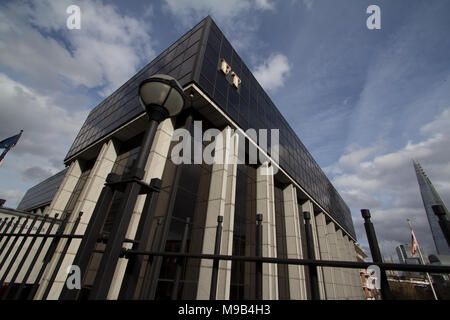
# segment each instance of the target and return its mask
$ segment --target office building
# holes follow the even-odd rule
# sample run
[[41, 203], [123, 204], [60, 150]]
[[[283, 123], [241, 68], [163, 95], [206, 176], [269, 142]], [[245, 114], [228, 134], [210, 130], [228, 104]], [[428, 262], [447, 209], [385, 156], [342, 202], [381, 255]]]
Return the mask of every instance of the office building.
[[[147, 240], [150, 248], [157, 226], [161, 226], [159, 239], [164, 251], [176, 252], [180, 250], [186, 218], [191, 220], [187, 253], [213, 253], [218, 215], [223, 217], [221, 255], [255, 256], [256, 213], [263, 215], [263, 253], [265, 257], [306, 258], [304, 211], [310, 212], [316, 259], [356, 261], [355, 243], [356, 239], [350, 210], [306, 148], [212, 19], [207, 17], [189, 31], [91, 111], [63, 161], [67, 167], [52, 200], [33, 198], [31, 190], [21, 202], [22, 211], [44, 206], [44, 212], [52, 215], [59, 213], [68, 218], [67, 230], [71, 229], [79, 211], [84, 213], [75, 233], [83, 234], [88, 226], [108, 173], [121, 175], [127, 172], [136, 158], [148, 120], [138, 98], [138, 85], [153, 74], [166, 74], [177, 79], [183, 88], [187, 100], [185, 109], [175, 118], [166, 119], [159, 125], [146, 166], [145, 183], [156, 177], [162, 180], [162, 187], [158, 197], [151, 235]], [[308, 273], [304, 266], [267, 264], [263, 266], [263, 299], [311, 299]], [[255, 263], [236, 261], [220, 261], [216, 299], [255, 299]], [[195, 152], [183, 155], [185, 163], [175, 164], [171, 156], [180, 139], [173, 136], [182, 127], [195, 137], [187, 144], [204, 151], [211, 145], [209, 139], [195, 139], [214, 127], [223, 139], [226, 152], [236, 159], [244, 149], [245, 163], [209, 164], [196, 157]], [[364, 299], [364, 294], [358, 269], [318, 267], [320, 299]], [[209, 299], [212, 261], [187, 259], [183, 265], [177, 299]], [[43, 277], [35, 299], [41, 299], [49, 285], [48, 299], [58, 299], [64, 287], [65, 271], [76, 255], [80, 241], [72, 241], [54, 282], [49, 279], [64, 243], [59, 246]], [[157, 286], [154, 299], [170, 299], [175, 279], [176, 265], [174, 258], [164, 258], [154, 271]], [[121, 298], [127, 259], [120, 258], [108, 294], [108, 300]], [[95, 278], [103, 244], [98, 243], [98, 252], [93, 254], [87, 274], [83, 276], [82, 295], [87, 297]], [[122, 195], [116, 193], [102, 229], [102, 237], [109, 237]], [[140, 195], [136, 204], [127, 237], [133, 240], [146, 197]], [[247, 161], [252, 149], [260, 152], [257, 163]], [[267, 144], [262, 142], [259, 129], [268, 129]], [[273, 138], [271, 129], [279, 129], [279, 140]], [[232, 135], [228, 129], [235, 129], [240, 134]], [[254, 136], [251, 129], [255, 129], [259, 136]]]

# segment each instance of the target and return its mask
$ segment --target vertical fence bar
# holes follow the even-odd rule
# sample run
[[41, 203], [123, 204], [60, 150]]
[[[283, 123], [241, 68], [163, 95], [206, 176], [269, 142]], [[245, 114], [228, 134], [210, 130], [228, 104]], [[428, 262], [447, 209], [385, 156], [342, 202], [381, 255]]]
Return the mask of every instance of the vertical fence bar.
[[145, 173], [145, 165], [149, 155], [155, 136], [158, 127], [159, 121], [150, 118], [142, 142], [139, 152], [126, 180], [122, 181], [125, 189], [119, 207], [118, 213], [114, 219], [111, 232], [99, 265], [88, 300], [106, 299], [112, 282], [118, 261], [123, 250], [123, 245], [136, 203], [142, 187], [141, 183]]
[[[104, 224], [106, 218], [109, 211], [110, 205], [114, 195], [114, 190], [110, 184], [118, 181], [118, 176], [114, 174], [108, 174], [105, 185], [102, 190], [83, 237], [74, 259], [74, 265], [77, 265], [80, 269], [81, 276], [87, 274], [87, 268], [101, 230]], [[66, 300], [75, 300], [80, 290], [73, 289], [71, 290], [64, 286], [59, 299]]]
[[[315, 260], [314, 242], [311, 224], [310, 221], [311, 217], [310, 213], [305, 211], [303, 214], [305, 222], [305, 229], [306, 241], [308, 257], [310, 259]], [[310, 275], [311, 291], [311, 296], [312, 300], [320, 300], [320, 295], [318, 278], [317, 267], [312, 265], [308, 265], [309, 275]]]
[[[1, 233], [0, 234], [0, 245], [4, 237], [4, 234], [6, 234], [8, 229], [10, 226], [14, 218], [10, 219], [8, 217], [4, 219], [3, 218], [0, 228]], [[0, 249], [0, 253], [2, 252]], [[2, 247], [3, 249], [3, 244]]]
[[[256, 257], [262, 257], [262, 246], [263, 238], [262, 225], [263, 215], [261, 214], [257, 214], [256, 217], [257, 224], [256, 227], [256, 242], [255, 253]], [[256, 294], [255, 296], [257, 300], [262, 300], [263, 295], [262, 294], [263, 282], [262, 271], [263, 267], [262, 262], [256, 262], [256, 279], [255, 288]]]
[[[156, 251], [164, 251], [166, 246], [166, 242], [170, 231], [170, 227], [172, 222], [172, 217], [179, 188], [179, 185], [184, 166], [178, 164], [175, 168], [174, 177], [172, 181], [172, 189], [170, 193], [168, 205], [166, 212], [164, 223], [162, 227], [161, 235], [158, 240], [158, 247], [153, 248]], [[147, 299], [153, 300], [156, 294], [158, 280], [160, 276], [161, 268], [164, 258], [161, 256], [155, 256], [152, 263], [150, 272], [151, 278], [156, 280], [151, 283], [148, 292]], [[193, 114], [191, 111], [187, 116], [185, 120], [183, 128], [188, 130], [191, 126], [193, 119]]]
[[[382, 263], [382, 256], [379, 248], [377, 239], [374, 227], [370, 219], [371, 217], [370, 211], [367, 209], [361, 209], [362, 216], [365, 220], [364, 224], [369, 245], [373, 261], [376, 263]], [[380, 268], [381, 274], [381, 284], [381, 292], [384, 300], [392, 300], [392, 297], [387, 279], [386, 271], [382, 268]]]
[[[161, 179], [155, 178], [150, 181], [150, 186], [153, 190], [151, 193], [147, 194], [146, 198], [139, 222], [135, 237], [136, 243], [133, 244], [132, 250], [141, 251], [145, 251], [150, 235], [152, 222], [153, 224], [155, 210], [158, 197], [162, 183]], [[132, 254], [133, 255], [128, 256], [128, 261], [125, 273], [122, 282], [122, 284], [119, 295], [119, 299], [132, 299], [134, 296], [138, 282], [141, 269], [144, 262], [144, 256]]]
[[[62, 234], [64, 231], [69, 215], [67, 215], [61, 223], [55, 235], [52, 236], [48, 231], [45, 240], [49, 237], [52, 237], [52, 240], [43, 260], [41, 267], [37, 276], [28, 295], [27, 299], [32, 300], [38, 289], [40, 281], [43, 275], [48, 264], [51, 260], [55, 252], [60, 239], [58, 236]], [[50, 283], [47, 285], [51, 285]], [[56, 220], [56, 215], [55, 218]]]
[[[3, 297], [2, 298], [3, 300], [7, 299], [12, 288], [19, 274], [23, 267], [23, 266], [31, 251], [37, 238], [38, 237], [33, 237], [30, 242], [23, 256], [18, 264], [17, 268], [10, 281]], [[36, 235], [40, 234], [41, 231], [46, 222], [48, 215], [45, 215], [43, 219], [41, 221], [37, 229], [36, 234]]]
[[33, 270], [38, 258], [40, 254], [53, 227], [58, 218], [58, 214], [55, 214], [55, 216], [52, 220], [49, 227], [48, 228], [42, 239], [40, 244], [33, 258], [31, 263], [29, 265], [25, 275], [24, 276], [21, 283], [19, 288], [16, 293], [14, 297], [15, 300], [19, 299], [20, 295], [23, 290], [25, 286], [26, 282], [31, 274], [32, 270]]
[[[35, 216], [33, 219], [31, 224], [28, 229], [26, 233], [22, 234], [22, 230], [23, 232], [25, 225], [26, 227], [26, 223], [24, 224], [23, 225], [20, 231], [20, 236], [15, 237], [17, 238], [21, 237], [21, 239], [16, 251], [15, 252], [8, 265], [1, 279], [0, 280], [0, 287], [2, 287], [6, 279], [22, 249], [24, 244], [27, 239], [27, 236], [30, 235], [31, 231], [35, 224], [37, 220], [38, 216]], [[10, 283], [12, 282], [11, 280]]]
[[72, 240], [73, 235], [74, 235], [82, 216], [83, 212], [79, 212], [78, 216], [73, 225], [68, 238], [67, 239], [62, 251], [59, 256], [57, 263], [52, 273], [52, 275], [47, 286], [43, 295], [42, 300], [46, 300], [56, 277], [58, 273], [67, 251], [69, 247]]
[[442, 205], [432, 205], [432, 208], [436, 216], [437, 215], [439, 219], [439, 224], [449, 247], [450, 247], [450, 223], [447, 219], [446, 215], [446, 211]]
[[[212, 272], [211, 279], [210, 296], [210, 300], [215, 300], [216, 298], [217, 285], [218, 273], [219, 263], [219, 259], [214, 259], [213, 262]], [[219, 215], [217, 218], [217, 224], [215, 241], [215, 245], [214, 254], [216, 255], [220, 254], [221, 241], [223, 216]]]
[[[6, 262], [18, 239], [18, 235], [14, 235], [14, 239], [13, 240], [9, 246], [1, 262], [0, 263], [0, 270]], [[23, 229], [24, 229], [29, 218], [27, 217], [22, 225], [19, 230], [18, 234], [22, 233]], [[3, 247], [0, 251], [0, 254], [4, 250], [10, 239], [11, 239], [12, 235], [9, 235], [6, 240]], [[19, 224], [21, 219], [19, 218], [12, 230], [11, 233], [14, 233]]]
[[[156, 292], [157, 285], [159, 280], [154, 276], [152, 266], [155, 259], [152, 255], [148, 260], [143, 280], [142, 285], [140, 292], [139, 299], [147, 299], [154, 300], [154, 292]], [[151, 251], [155, 251], [159, 246], [160, 234], [161, 236], [163, 219], [162, 218], [158, 218], [154, 237], [152, 242]], [[151, 292], [153, 292], [152, 297], [149, 296]]]
[[1, 222], [0, 227], [0, 243], [3, 238], [3, 234], [6, 233], [6, 227], [4, 231], [3, 228], [6, 224], [8, 220], [8, 218], [4, 218], [6, 219], [0, 219]]
[[[182, 270], [185, 259], [180, 257], [181, 258], [177, 258], [177, 264], [174, 281], [172, 290], [171, 299], [173, 300], [177, 300], [179, 284]], [[188, 216], [186, 219], [181, 245], [179, 252], [181, 253], [185, 253], [186, 249], [189, 230], [190, 223], [190, 219]]]

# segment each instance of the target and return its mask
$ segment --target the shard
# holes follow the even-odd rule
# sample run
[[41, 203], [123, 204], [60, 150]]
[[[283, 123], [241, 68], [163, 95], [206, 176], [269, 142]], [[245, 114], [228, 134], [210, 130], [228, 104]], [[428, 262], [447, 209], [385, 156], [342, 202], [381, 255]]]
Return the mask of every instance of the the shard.
[[443, 233], [440, 227], [438, 217], [434, 213], [432, 209], [432, 205], [442, 205], [446, 213], [447, 219], [450, 219], [449, 212], [441, 198], [430, 180], [426, 174], [418, 161], [413, 161], [414, 166], [423, 202], [431, 230], [437, 253], [437, 254], [442, 255], [450, 255], [450, 249], [447, 243]]

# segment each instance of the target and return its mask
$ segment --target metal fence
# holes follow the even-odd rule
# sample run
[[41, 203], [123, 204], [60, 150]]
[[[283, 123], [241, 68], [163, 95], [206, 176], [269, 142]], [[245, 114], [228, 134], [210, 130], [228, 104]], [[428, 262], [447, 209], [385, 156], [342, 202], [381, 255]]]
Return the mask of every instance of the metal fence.
[[[294, 265], [303, 265], [308, 269], [311, 299], [316, 300], [320, 299], [317, 267], [361, 269], [375, 265], [381, 269], [381, 292], [384, 299], [392, 299], [386, 275], [387, 270], [407, 271], [450, 274], [450, 266], [430, 265], [413, 265], [382, 262], [381, 256], [369, 212], [362, 210], [373, 262], [322, 260], [315, 259], [313, 238], [309, 212], [304, 213], [308, 259], [294, 259], [267, 257], [262, 257], [262, 215], [258, 214], [256, 218], [256, 255], [252, 257], [246, 256], [220, 255], [223, 217], [218, 216], [214, 253], [210, 254], [185, 253], [191, 224], [189, 217], [185, 222], [185, 227], [179, 252], [158, 252], [156, 244], [148, 251], [144, 250], [141, 241], [126, 239], [120, 244], [120, 257], [128, 259], [127, 269], [122, 284], [119, 299], [134, 299], [139, 280], [143, 284], [138, 299], [154, 299], [158, 276], [152, 267], [160, 259], [167, 257], [177, 258], [177, 262], [171, 298], [176, 300], [181, 276], [183, 262], [187, 259], [211, 259], [213, 263], [210, 285], [210, 299], [215, 301], [216, 297], [219, 262], [223, 260], [252, 262], [256, 264], [255, 287], [255, 297], [260, 301], [263, 297], [263, 282], [262, 267], [264, 263]], [[36, 216], [32, 218], [8, 218], [0, 219], [0, 296], [1, 300], [35, 299], [43, 275], [50, 261], [54, 261], [48, 283], [40, 299], [47, 299], [51, 287], [57, 276], [72, 240], [82, 239], [78, 253], [83, 249], [90, 254], [100, 251], [93, 246], [87, 247], [87, 243], [90, 239], [84, 235], [74, 234], [83, 213], [79, 213], [76, 219], [66, 232], [67, 219], [59, 220], [57, 215], [53, 218]], [[101, 287], [96, 281], [87, 294], [88, 299], [106, 299], [103, 288], [108, 288], [112, 283], [102, 283]], [[65, 286], [59, 298], [65, 300], [76, 300], [86, 297], [79, 293], [83, 290], [71, 289]], [[82, 273], [87, 271], [88, 261], [77, 254], [75, 258]], [[149, 260], [143, 279], [137, 279], [146, 255]], [[160, 236], [162, 223], [158, 220], [153, 243], [157, 243]], [[124, 242], [133, 244], [131, 249], [123, 249]], [[95, 242], [104, 242], [108, 239], [96, 237]], [[61, 241], [61, 251], [55, 251]], [[89, 227], [85, 234], [88, 235]], [[150, 232], [148, 227], [146, 233]], [[108, 270], [115, 270], [115, 267]]]

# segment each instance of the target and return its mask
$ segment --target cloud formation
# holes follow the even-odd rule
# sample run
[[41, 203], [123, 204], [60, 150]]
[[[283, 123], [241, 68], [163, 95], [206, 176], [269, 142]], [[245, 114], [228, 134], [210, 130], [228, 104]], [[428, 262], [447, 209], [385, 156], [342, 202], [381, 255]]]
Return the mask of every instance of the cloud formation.
[[106, 96], [119, 87], [132, 76], [143, 63], [151, 60], [155, 55], [153, 39], [150, 35], [151, 27], [149, 20], [153, 13], [152, 6], [146, 6], [146, 10], [139, 17], [103, 1], [90, 1], [84, 0], [75, 2], [81, 8], [81, 30], [67, 30], [66, 20], [69, 16], [65, 9], [74, 2], [67, 0], [55, 1], [45, 0], [36, 2], [27, 1], [11, 1], [0, 4], [0, 52], [0, 137], [7, 138], [22, 129], [25, 131], [16, 147], [8, 154], [1, 168], [0, 194], [7, 196], [8, 205], [13, 207], [18, 204], [22, 191], [63, 169], [63, 159], [87, 115], [88, 111], [98, 102], [98, 98]]
[[[3, 165], [7, 168], [25, 172], [29, 169], [40, 165], [40, 173], [36, 176], [36, 168], [29, 177], [35, 182], [37, 178], [45, 178], [41, 171], [54, 172], [62, 167], [62, 160], [67, 150], [67, 146], [70, 145], [87, 115], [87, 111], [67, 109], [60, 105], [55, 103], [52, 97], [41, 94], [30, 88], [0, 73], [0, 110], [2, 117], [2, 125], [0, 129], [0, 136], [5, 137], [15, 134], [20, 129], [24, 130], [19, 142], [9, 154]], [[50, 159], [59, 159], [59, 164], [58, 168], [51, 163]], [[28, 161], [31, 157], [34, 161]]]
[[447, 108], [432, 121], [424, 125], [419, 129], [423, 137], [416, 142], [408, 141], [406, 145], [392, 152], [381, 152], [382, 146], [377, 145], [369, 147], [352, 150], [340, 157], [338, 164], [324, 169], [329, 173], [334, 173], [333, 183], [340, 192], [343, 198], [353, 210], [355, 225], [358, 234], [358, 238], [365, 239], [365, 232], [362, 225], [359, 209], [370, 207], [378, 236], [388, 252], [393, 250], [392, 244], [408, 243], [410, 239], [406, 219], [409, 218], [417, 228], [416, 233], [419, 240], [428, 253], [435, 251], [414, 170], [411, 159], [418, 159], [446, 204], [450, 203], [450, 164], [449, 160], [450, 140], [450, 108]]
[[283, 86], [288, 76], [292, 66], [290, 64], [287, 57], [282, 54], [278, 53], [272, 55], [267, 59], [260, 65], [256, 66], [253, 73], [256, 78], [265, 90], [275, 90], [278, 88]]
[[64, 83], [66, 89], [70, 86], [84, 86], [88, 88], [98, 88], [101, 95], [106, 96], [116, 89], [133, 75], [143, 60], [149, 61], [155, 54], [148, 31], [149, 22], [125, 15], [119, 11], [117, 7], [97, 1], [82, 1], [77, 4], [81, 10], [81, 30], [69, 30], [66, 26], [66, 20], [69, 15], [65, 12], [71, 1], [51, 1], [47, 0], [37, 2], [27, 1], [19, 3], [13, 2], [2, 6], [0, 13], [1, 26], [0, 31], [0, 49], [3, 53], [0, 57], [0, 66], [23, 74], [35, 83], [39, 82], [55, 86]]

